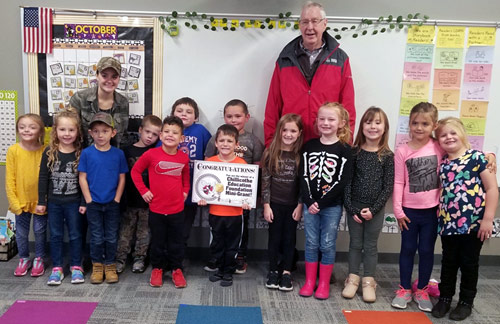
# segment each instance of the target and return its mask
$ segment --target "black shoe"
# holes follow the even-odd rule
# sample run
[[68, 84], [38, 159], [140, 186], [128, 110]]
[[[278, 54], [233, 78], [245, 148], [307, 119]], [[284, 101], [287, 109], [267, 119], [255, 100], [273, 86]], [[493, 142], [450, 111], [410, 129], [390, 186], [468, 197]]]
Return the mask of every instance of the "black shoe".
[[208, 263], [204, 266], [204, 270], [210, 272], [214, 272], [218, 270], [218, 268], [217, 263], [215, 259], [212, 259], [207, 262]]
[[461, 321], [465, 319], [469, 316], [471, 315], [472, 309], [472, 305], [469, 304], [463, 301], [459, 301], [455, 309], [450, 313], [449, 318], [456, 321]]
[[278, 271], [271, 271], [268, 273], [267, 280], [265, 286], [270, 289], [278, 289], [279, 287], [279, 276]]
[[221, 286], [224, 287], [228, 287], [232, 285], [233, 283], [233, 276], [230, 274], [224, 274], [224, 275], [220, 283]]
[[212, 282], [216, 282], [222, 280], [223, 278], [223, 274], [218, 272], [215, 273], [209, 276], [209, 280]]
[[279, 283], [279, 290], [282, 291], [292, 291], [293, 289], [292, 280], [291, 275], [287, 273], [282, 275], [280, 280]]
[[447, 314], [451, 307], [451, 298], [445, 298], [441, 297], [438, 302], [432, 309], [432, 316], [436, 318], [441, 318], [445, 316]]

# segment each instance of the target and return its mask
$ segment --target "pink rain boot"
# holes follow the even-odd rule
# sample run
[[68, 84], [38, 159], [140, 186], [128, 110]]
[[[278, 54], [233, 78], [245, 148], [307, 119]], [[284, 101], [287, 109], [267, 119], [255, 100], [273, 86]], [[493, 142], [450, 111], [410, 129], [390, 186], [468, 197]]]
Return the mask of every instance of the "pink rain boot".
[[325, 265], [320, 263], [319, 268], [319, 279], [318, 286], [316, 290], [315, 297], [317, 299], [324, 300], [329, 298], [330, 283], [330, 279], [332, 274], [333, 268], [333, 264], [327, 265]]
[[304, 286], [300, 289], [299, 294], [300, 296], [305, 297], [309, 297], [313, 295], [314, 289], [316, 285], [316, 281], [317, 273], [318, 262], [305, 262], [305, 266], [306, 280]]

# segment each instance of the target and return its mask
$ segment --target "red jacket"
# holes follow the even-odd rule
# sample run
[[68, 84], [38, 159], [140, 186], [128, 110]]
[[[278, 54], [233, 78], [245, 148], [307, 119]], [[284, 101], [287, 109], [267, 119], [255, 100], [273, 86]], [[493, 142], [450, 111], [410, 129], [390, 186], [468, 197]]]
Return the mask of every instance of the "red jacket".
[[319, 137], [314, 129], [314, 125], [319, 107], [326, 102], [340, 102], [349, 113], [351, 130], [353, 134], [356, 117], [354, 101], [354, 89], [348, 55], [339, 47], [339, 43], [325, 31], [323, 38], [326, 43], [326, 49], [321, 53], [320, 62], [310, 86], [303, 74], [295, 52], [299, 45], [302, 36], [296, 38], [286, 45], [277, 60], [270, 86], [265, 112], [264, 129], [266, 147], [270, 144], [280, 117], [288, 113], [295, 113], [301, 115], [304, 125], [304, 142], [312, 138]]

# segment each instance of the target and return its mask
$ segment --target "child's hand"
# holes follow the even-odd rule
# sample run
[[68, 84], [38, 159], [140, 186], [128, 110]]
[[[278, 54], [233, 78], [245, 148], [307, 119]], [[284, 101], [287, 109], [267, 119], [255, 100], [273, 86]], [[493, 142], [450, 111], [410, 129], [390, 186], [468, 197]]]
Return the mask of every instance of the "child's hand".
[[80, 214], [84, 214], [86, 213], [86, 209], [88, 209], [84, 206], [80, 206], [79, 208], [79, 212]]
[[266, 203], [266, 204], [262, 205], [264, 206], [264, 210], [263, 213], [265, 219], [268, 223], [272, 223], [274, 218], [274, 217], [271, 207], [270, 209], [270, 205]]
[[319, 206], [317, 202], [315, 202], [309, 206], [308, 210], [310, 214], [316, 214], [320, 211]]
[[243, 205], [242, 203], [242, 208], [245, 210], [251, 210], [251, 206], [246, 203], [244, 203]]
[[36, 207], [36, 213], [39, 214], [44, 214], [46, 210], [46, 206], [38, 205]]
[[485, 153], [485, 157], [488, 162], [487, 166], [486, 166], [489, 171], [496, 174], [497, 168], [496, 161], [496, 157], [494, 154], [490, 153], [486, 154]]
[[371, 220], [372, 218], [373, 220], [373, 216], [369, 208], [363, 208], [361, 211], [360, 216], [366, 220], [367, 221]]
[[142, 197], [146, 203], [150, 203], [152, 200], [154, 196], [151, 191], [146, 192], [143, 196], [142, 194]]
[[354, 220], [354, 221], [361, 224], [362, 222], [362, 221], [359, 217], [358, 215], [354, 215], [352, 216]]
[[185, 201], [187, 199], [188, 195], [189, 194], [184, 192], [183, 194], [184, 200]]
[[401, 217], [403, 218], [396, 219], [398, 220], [398, 224], [401, 231], [403, 231], [403, 229], [409, 230], [407, 223], [411, 223], [410, 219], [406, 216]]
[[199, 200], [197, 204], [200, 206], [206, 206], [207, 204], [206, 200], [202, 199], [200, 200]]
[[292, 218], [296, 221], [298, 222], [302, 218], [303, 206], [300, 202], [294, 210], [292, 214]]
[[477, 237], [483, 241], [483, 242], [491, 237], [493, 228], [493, 222], [489, 221], [484, 221], [484, 219], [481, 223], [478, 233]]

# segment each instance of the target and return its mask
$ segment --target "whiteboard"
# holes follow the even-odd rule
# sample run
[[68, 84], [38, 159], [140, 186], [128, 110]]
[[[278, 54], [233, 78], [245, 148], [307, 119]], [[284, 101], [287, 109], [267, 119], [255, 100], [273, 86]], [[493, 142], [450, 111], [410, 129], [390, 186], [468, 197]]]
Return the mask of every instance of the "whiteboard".
[[[200, 105], [200, 121], [212, 133], [223, 123], [222, 112], [225, 103], [234, 98], [243, 99], [249, 106], [251, 118], [247, 129], [263, 140], [263, 122], [268, 90], [276, 59], [283, 48], [287, 43], [300, 34], [298, 30], [278, 30], [238, 29], [234, 31], [221, 31], [192, 30], [182, 27], [179, 36], [172, 37], [165, 33], [164, 43], [163, 116], [170, 114], [171, 106], [176, 99], [185, 96], [191, 97]], [[357, 117], [357, 126], [362, 113], [372, 105], [383, 108], [387, 114], [391, 128], [389, 142], [394, 149], [395, 136], [399, 113], [407, 32], [391, 30], [383, 34], [356, 38], [346, 35], [339, 41], [343, 50], [349, 55], [355, 89]], [[486, 124], [484, 149], [495, 152], [500, 156], [499, 144], [500, 140], [500, 92], [498, 88], [500, 84], [500, 35], [497, 35], [493, 67], [489, 106]], [[460, 111], [440, 111], [439, 117], [454, 116], [458, 117]], [[330, 24], [332, 28], [336, 25]]]

